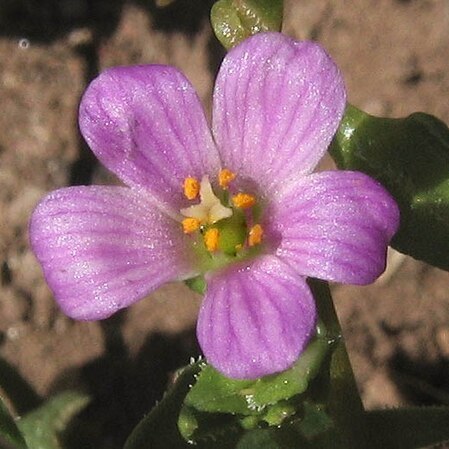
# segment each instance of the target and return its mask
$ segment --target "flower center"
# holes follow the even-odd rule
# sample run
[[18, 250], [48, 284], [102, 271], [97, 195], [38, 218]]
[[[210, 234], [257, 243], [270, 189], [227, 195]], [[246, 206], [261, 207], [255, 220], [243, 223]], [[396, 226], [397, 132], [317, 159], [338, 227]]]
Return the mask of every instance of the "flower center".
[[199, 197], [199, 203], [181, 209], [180, 213], [185, 217], [182, 221], [183, 232], [190, 235], [197, 240], [201, 242], [208, 253], [214, 256], [224, 255], [236, 257], [245, 255], [255, 247], [261, 244], [263, 239], [263, 228], [256, 220], [255, 208], [257, 207], [257, 200], [255, 196], [247, 192], [233, 191], [231, 184], [237, 176], [228, 169], [222, 169], [218, 175], [218, 186], [214, 192], [208, 176], [204, 176], [200, 183], [196, 178], [187, 177], [184, 182], [184, 195], [188, 200], [193, 201]]

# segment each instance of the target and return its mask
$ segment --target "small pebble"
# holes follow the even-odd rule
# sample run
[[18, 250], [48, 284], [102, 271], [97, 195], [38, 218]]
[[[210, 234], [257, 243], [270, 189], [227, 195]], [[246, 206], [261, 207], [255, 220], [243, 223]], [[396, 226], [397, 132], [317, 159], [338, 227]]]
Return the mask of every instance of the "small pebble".
[[444, 357], [449, 358], [449, 329], [448, 327], [444, 327], [439, 329], [438, 328], [436, 335], [436, 342], [438, 346], [438, 348], [440, 352]]

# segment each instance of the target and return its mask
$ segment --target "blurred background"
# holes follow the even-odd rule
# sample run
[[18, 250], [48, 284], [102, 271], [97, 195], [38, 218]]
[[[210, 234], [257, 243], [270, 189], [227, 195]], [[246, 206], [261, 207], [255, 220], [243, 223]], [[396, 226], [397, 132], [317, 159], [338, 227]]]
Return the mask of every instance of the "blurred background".
[[[77, 132], [77, 106], [87, 83], [100, 71], [108, 66], [150, 63], [173, 64], [182, 70], [195, 86], [209, 114], [213, 79], [225, 52], [212, 34], [208, 20], [212, 0], [176, 0], [162, 9], [152, 0], [0, 0], [0, 356], [19, 372], [41, 398], [70, 387], [88, 392], [94, 400], [84, 413], [86, 420], [94, 418], [102, 447], [119, 447], [135, 424], [161, 396], [175, 369], [199, 354], [194, 329], [200, 298], [181, 284], [168, 285], [126, 311], [100, 323], [77, 323], [63, 316], [57, 309], [28, 243], [27, 227], [31, 211], [39, 199], [49, 191], [66, 185], [117, 183], [114, 177], [99, 166]], [[430, 112], [449, 124], [449, 0], [292, 0], [285, 3], [284, 32], [298, 39], [312, 39], [321, 42], [340, 66], [346, 80], [350, 103], [374, 115], [398, 117], [417, 111]], [[366, 408], [416, 404], [449, 404], [449, 274], [391, 251], [386, 275], [369, 287], [333, 286], [333, 293], [360, 391]], [[328, 168], [333, 164], [328, 158], [322, 166]]]

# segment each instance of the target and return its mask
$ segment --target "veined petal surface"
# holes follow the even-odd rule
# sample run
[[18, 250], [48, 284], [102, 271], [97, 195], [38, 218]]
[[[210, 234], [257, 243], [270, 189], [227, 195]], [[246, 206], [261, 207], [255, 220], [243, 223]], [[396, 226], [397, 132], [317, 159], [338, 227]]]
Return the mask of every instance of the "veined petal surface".
[[180, 229], [180, 224], [163, 214], [145, 199], [145, 194], [126, 187], [100, 186], [71, 187], [55, 191], [42, 200], [33, 213], [30, 225], [30, 238], [33, 249], [43, 268], [47, 282], [62, 310], [70, 317], [83, 320], [94, 320], [104, 318], [142, 298], [163, 283], [172, 280], [186, 278], [196, 274], [192, 268], [195, 259], [187, 239]]
[[215, 368], [231, 378], [255, 378], [284, 370], [295, 362], [313, 333], [316, 319], [316, 312], [314, 300], [304, 278], [300, 277], [288, 266], [275, 257], [266, 255], [245, 264], [232, 266], [209, 276], [207, 290], [199, 315], [197, 333], [200, 344], [207, 359]]
[[154, 65], [109, 68], [90, 84], [81, 101], [79, 115], [80, 130], [90, 147], [102, 163], [119, 177], [126, 185], [144, 187], [160, 202], [177, 211], [185, 202], [182, 192], [183, 180], [189, 176], [200, 178], [206, 173], [216, 173], [219, 168], [218, 154], [213, 141], [198, 97], [190, 83], [177, 69], [168, 66]]
[[399, 210], [393, 199], [379, 183], [366, 175], [358, 172], [342, 171], [331, 171], [312, 174], [300, 179], [297, 184], [275, 204], [270, 223], [272, 239], [279, 239], [280, 243], [275, 252], [283, 261], [287, 262], [301, 275], [314, 277], [330, 281], [355, 284], [367, 284], [373, 282], [383, 271], [385, 267], [387, 247], [399, 224]]
[[260, 33], [246, 40], [228, 53], [223, 62], [217, 77], [213, 101], [213, 131], [224, 166], [239, 174], [257, 182], [271, 195], [299, 177], [312, 171], [327, 149], [342, 117], [346, 102], [346, 94], [342, 77], [337, 67], [320, 45], [310, 42], [299, 42], [279, 33]]

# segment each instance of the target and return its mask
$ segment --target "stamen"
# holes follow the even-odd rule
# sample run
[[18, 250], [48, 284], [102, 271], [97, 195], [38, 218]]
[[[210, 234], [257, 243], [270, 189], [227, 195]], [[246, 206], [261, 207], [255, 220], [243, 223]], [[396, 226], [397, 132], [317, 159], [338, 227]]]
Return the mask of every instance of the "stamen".
[[209, 252], [213, 252], [217, 251], [218, 247], [219, 235], [219, 230], [216, 228], [209, 228], [204, 235], [204, 241], [206, 248]]
[[182, 220], [183, 231], [185, 234], [189, 234], [193, 233], [199, 229], [200, 227], [200, 220], [196, 218], [189, 217]]
[[256, 224], [250, 229], [248, 239], [248, 245], [251, 247], [260, 244], [262, 240], [263, 234], [263, 229], [261, 225], [260, 224]]
[[236, 174], [232, 172], [228, 169], [222, 169], [219, 173], [218, 180], [219, 178], [219, 184], [222, 189], [227, 190], [229, 186], [230, 183], [236, 178]]
[[249, 194], [243, 193], [239, 193], [232, 197], [233, 204], [234, 202], [235, 207], [244, 209], [252, 207], [256, 202], [256, 200], [254, 196]]
[[184, 181], [184, 194], [187, 198], [187, 199], [191, 200], [195, 199], [198, 195], [200, 190], [200, 185], [199, 181], [195, 178], [191, 177], [187, 177]]

